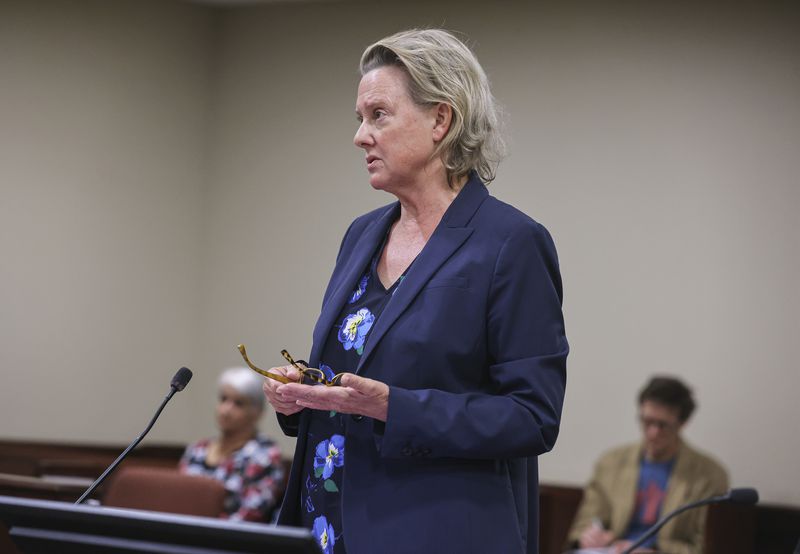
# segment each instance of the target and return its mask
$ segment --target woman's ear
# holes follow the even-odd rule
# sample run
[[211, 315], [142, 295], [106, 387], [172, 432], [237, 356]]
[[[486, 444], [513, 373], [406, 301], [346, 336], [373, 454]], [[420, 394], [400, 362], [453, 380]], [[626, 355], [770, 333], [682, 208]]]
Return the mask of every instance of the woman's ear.
[[433, 131], [433, 138], [436, 143], [440, 142], [447, 134], [450, 128], [452, 122], [453, 110], [449, 104], [444, 103], [440, 103], [434, 107], [435, 111], [435, 119]]

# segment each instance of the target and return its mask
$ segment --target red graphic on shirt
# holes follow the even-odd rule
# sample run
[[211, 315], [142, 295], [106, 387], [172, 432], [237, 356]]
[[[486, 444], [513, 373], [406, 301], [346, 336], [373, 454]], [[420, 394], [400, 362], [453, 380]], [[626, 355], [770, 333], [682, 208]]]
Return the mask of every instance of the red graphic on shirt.
[[660, 508], [665, 496], [665, 491], [660, 488], [656, 481], [649, 481], [646, 488], [638, 490], [636, 503], [637, 511], [640, 515], [640, 521], [646, 525], [651, 525], [655, 523], [659, 514]]

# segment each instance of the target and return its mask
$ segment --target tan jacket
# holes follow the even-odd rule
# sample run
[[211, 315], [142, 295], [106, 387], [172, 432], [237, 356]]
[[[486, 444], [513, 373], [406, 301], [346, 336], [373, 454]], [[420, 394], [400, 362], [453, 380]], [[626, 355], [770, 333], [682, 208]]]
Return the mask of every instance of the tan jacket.
[[[591, 523], [593, 518], [597, 518], [618, 537], [623, 537], [634, 511], [641, 450], [640, 443], [617, 448], [603, 455], [597, 463], [592, 478], [584, 492], [584, 496], [568, 536], [568, 542], [572, 544], [579, 539], [581, 534]], [[666, 496], [660, 512], [661, 517], [687, 503], [727, 491], [729, 485], [726, 471], [713, 459], [682, 443], [667, 485]], [[657, 535], [658, 551], [670, 554], [702, 554], [706, 508], [698, 508], [678, 515], [664, 526]]]

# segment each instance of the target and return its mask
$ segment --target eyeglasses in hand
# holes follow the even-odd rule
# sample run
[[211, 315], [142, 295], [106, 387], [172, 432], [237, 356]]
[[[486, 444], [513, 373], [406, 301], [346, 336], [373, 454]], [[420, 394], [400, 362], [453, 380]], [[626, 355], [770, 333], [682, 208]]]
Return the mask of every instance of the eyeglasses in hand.
[[[296, 369], [300, 372], [304, 383], [312, 385], [321, 384], [327, 386], [338, 386], [341, 378], [344, 373], [339, 373], [328, 379], [326, 375], [321, 369], [315, 368], [309, 368], [294, 360], [292, 356], [285, 349], [281, 351], [282, 356]], [[240, 343], [237, 347], [247, 365], [254, 371], [264, 376], [286, 384], [294, 382], [286, 376], [264, 370], [254, 365], [249, 359], [244, 345]]]

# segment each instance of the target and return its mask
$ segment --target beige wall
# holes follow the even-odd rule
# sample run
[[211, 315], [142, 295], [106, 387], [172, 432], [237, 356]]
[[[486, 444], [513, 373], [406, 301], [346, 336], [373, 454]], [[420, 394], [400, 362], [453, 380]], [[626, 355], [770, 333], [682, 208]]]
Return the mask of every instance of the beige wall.
[[[172, 2], [34, 2], [0, 1], [0, 307], [0, 436], [124, 443], [140, 433], [168, 388], [170, 377], [183, 364], [193, 366], [202, 360], [198, 351], [204, 190], [207, 184], [209, 69], [207, 59], [211, 21], [208, 11]], [[153, 436], [184, 441], [197, 412], [206, 410], [208, 403], [187, 395], [174, 402]]]
[[[734, 12], [672, 3], [618, 3], [615, 8], [534, 6], [520, 3], [444, 3], [264, 5], [218, 10], [171, 2], [45, 3], [0, 3], [0, 116], [0, 179], [3, 187], [0, 364], [4, 376], [0, 436], [124, 442], [139, 432], [179, 364], [192, 366], [196, 378], [161, 418], [151, 441], [188, 441], [214, 431], [210, 409], [217, 370], [238, 362], [234, 344], [245, 341], [254, 359], [268, 366], [283, 346], [303, 358], [341, 234], [354, 216], [392, 199], [369, 190], [360, 153], [351, 145], [357, 57], [368, 42], [402, 27], [444, 25], [468, 34], [507, 112], [511, 151], [491, 191], [542, 221], [554, 234], [561, 258], [568, 332], [573, 349], [562, 433], [555, 451], [541, 459], [543, 480], [582, 483], [599, 451], [636, 436], [634, 395], [651, 372], [674, 372], [694, 384], [701, 407], [686, 436], [726, 462], [735, 486], [757, 486], [768, 501], [800, 503], [795, 469], [800, 447], [794, 428], [800, 417], [794, 398], [800, 385], [795, 315], [800, 307], [798, 292], [800, 80], [797, 70], [797, 13], [763, 4]], [[264, 428], [277, 435], [271, 419]]]

